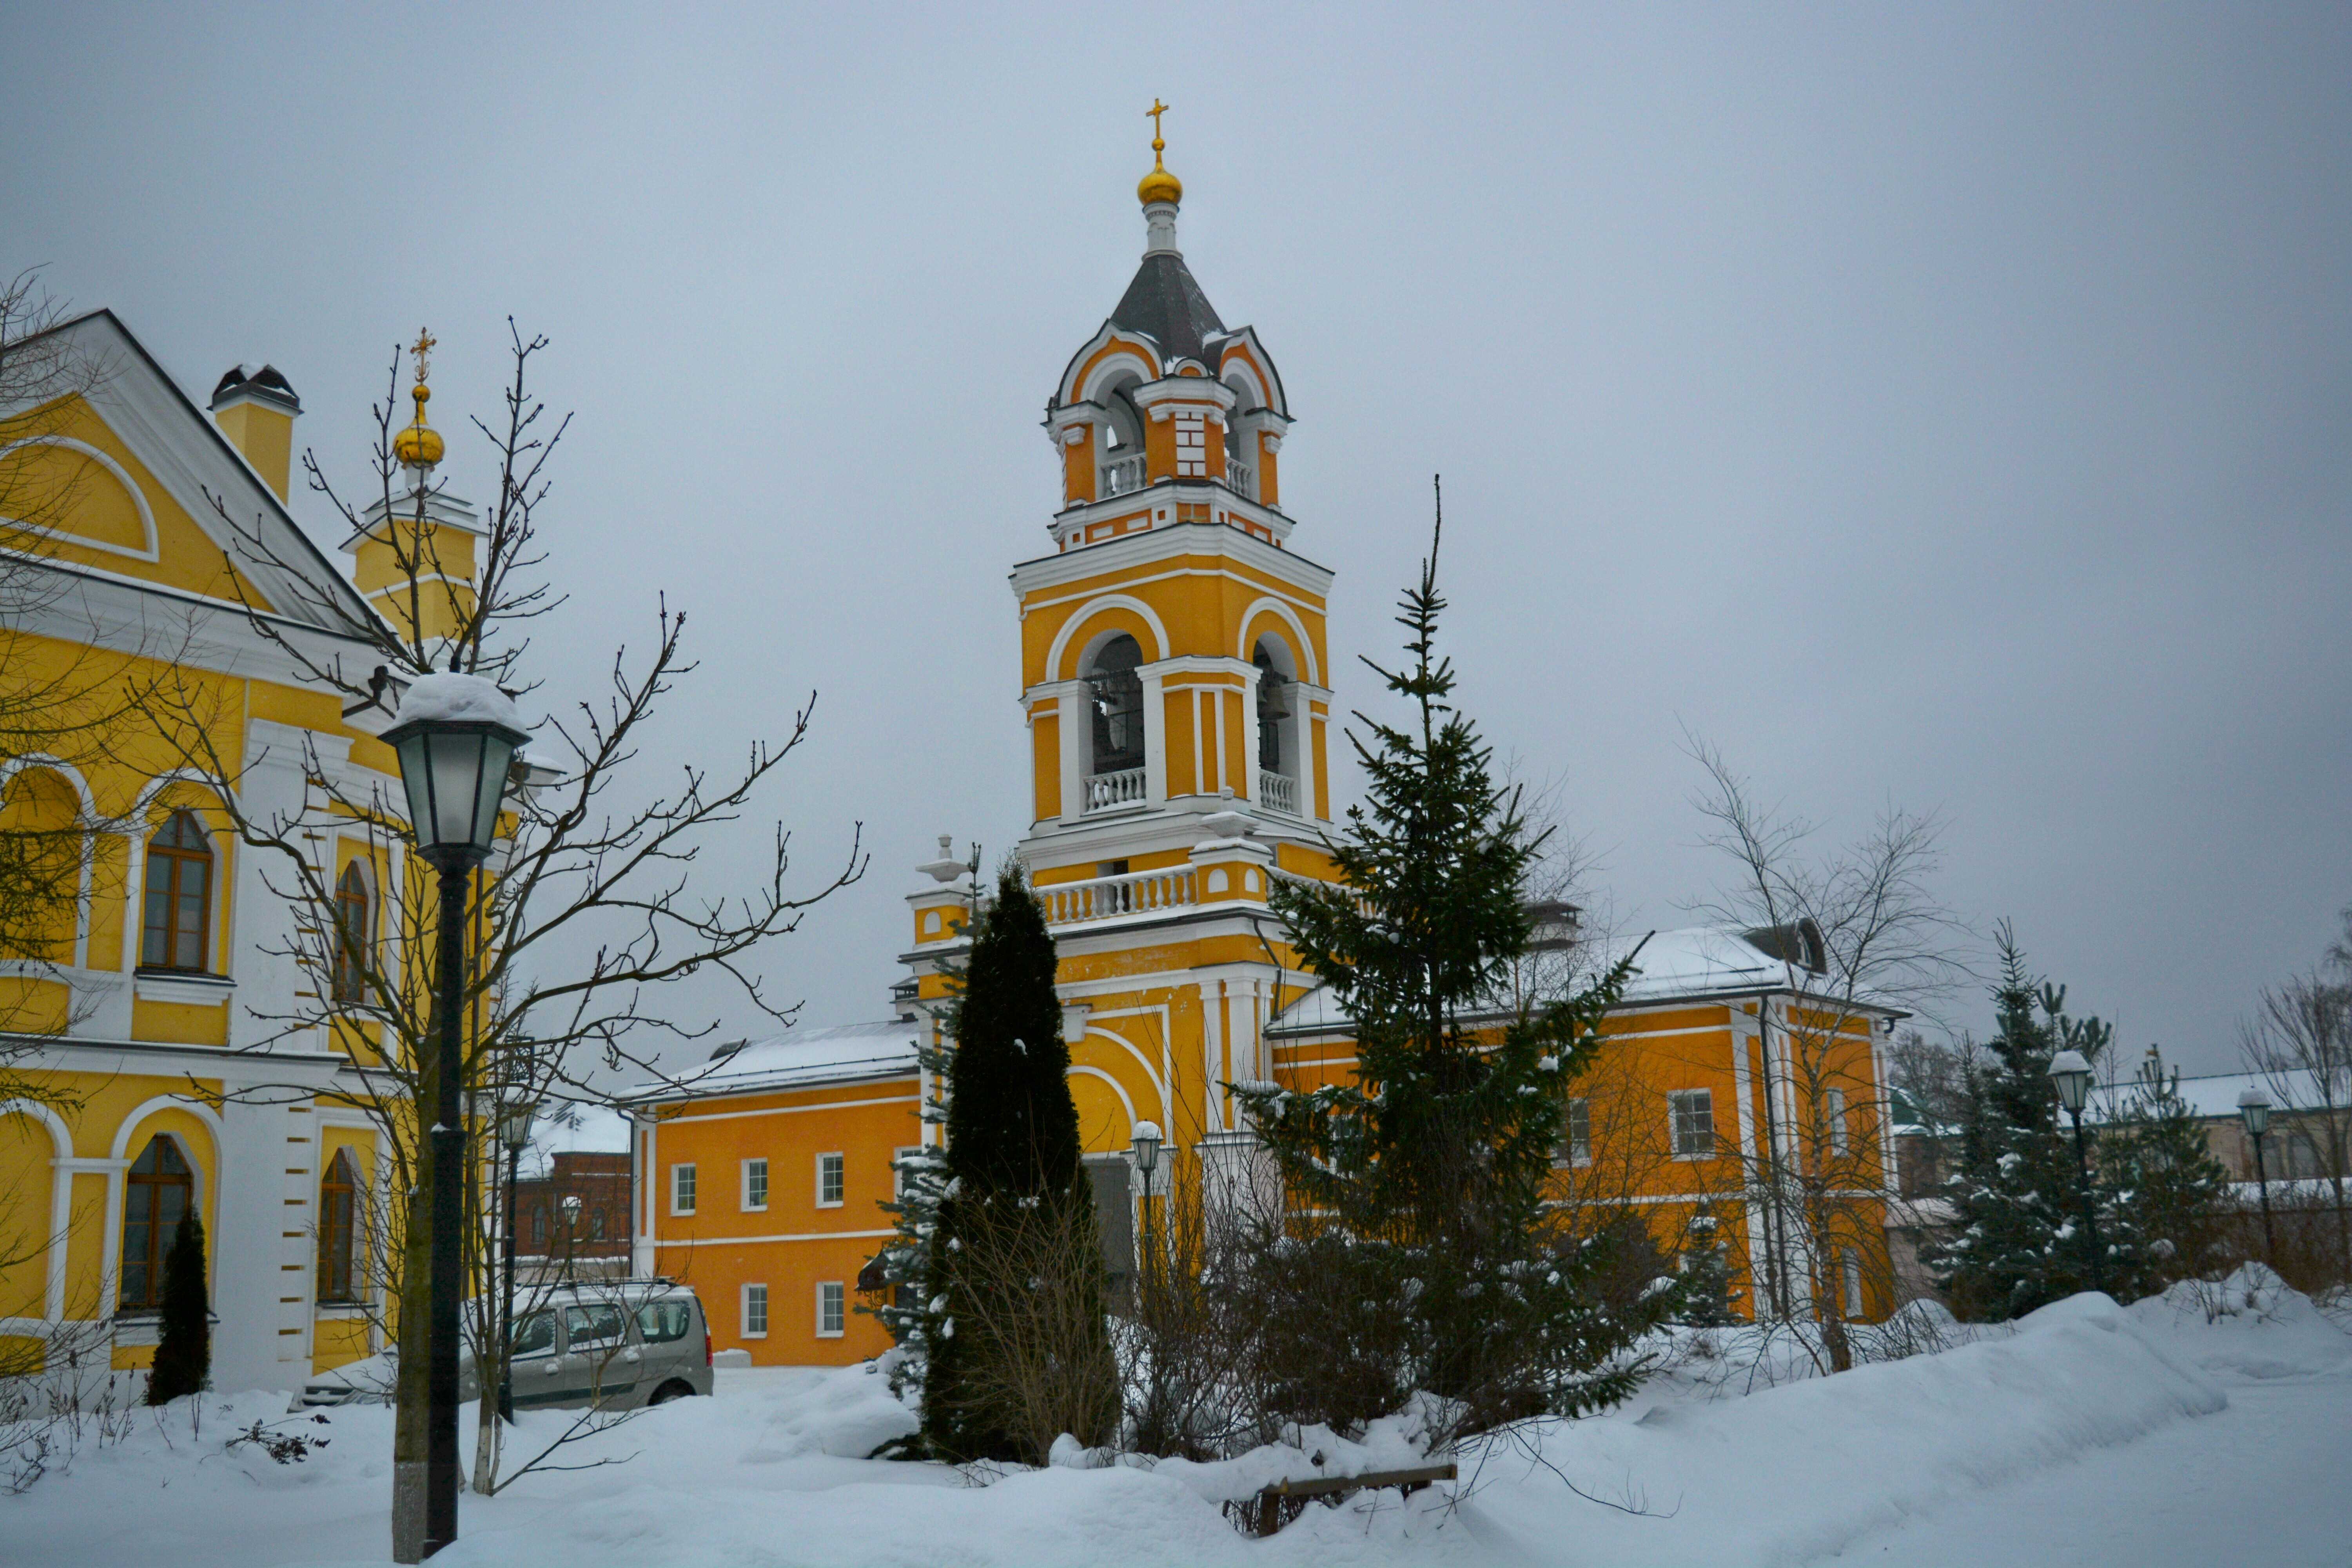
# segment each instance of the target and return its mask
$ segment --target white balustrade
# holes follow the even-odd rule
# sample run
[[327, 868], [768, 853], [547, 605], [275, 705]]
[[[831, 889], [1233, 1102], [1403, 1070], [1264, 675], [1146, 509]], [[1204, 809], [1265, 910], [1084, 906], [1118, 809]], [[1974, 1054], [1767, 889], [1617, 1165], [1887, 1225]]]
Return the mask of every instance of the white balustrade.
[[1147, 793], [1146, 768], [1138, 767], [1117, 772], [1090, 775], [1085, 782], [1085, 809], [1088, 814], [1144, 802]]
[[1045, 906], [1049, 925], [1066, 925], [1191, 906], [1198, 901], [1195, 868], [1185, 866], [1038, 887], [1036, 890]]
[[1146, 460], [1141, 454], [1102, 464], [1100, 469], [1099, 499], [1107, 499], [1136, 491], [1145, 488]]
[[1234, 492], [1254, 500], [1257, 497], [1255, 470], [1252, 466], [1229, 458], [1225, 465], [1225, 483]]
[[1293, 777], [1262, 770], [1256, 774], [1259, 804], [1266, 808], [1295, 816], [1298, 815], [1298, 784]]

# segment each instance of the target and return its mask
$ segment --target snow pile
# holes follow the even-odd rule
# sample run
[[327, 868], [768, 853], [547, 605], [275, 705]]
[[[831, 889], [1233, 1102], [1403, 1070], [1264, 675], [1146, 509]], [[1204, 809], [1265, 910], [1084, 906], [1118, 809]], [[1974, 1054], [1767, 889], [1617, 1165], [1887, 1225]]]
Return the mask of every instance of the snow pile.
[[524, 730], [515, 703], [491, 679], [466, 673], [441, 672], [418, 676], [404, 691], [395, 719], [396, 726], [420, 721], [495, 723], [518, 731]]
[[[914, 1427], [914, 1419], [865, 1368], [723, 1370], [716, 1398], [675, 1401], [561, 1453], [569, 1469], [526, 1476], [495, 1499], [464, 1498], [461, 1541], [436, 1563], [591, 1568], [879, 1565], [1050, 1568], [1252, 1564], [1794, 1564], [1901, 1543], [1936, 1548], [1944, 1520], [1991, 1513], [1999, 1529], [2035, 1531], [2048, 1517], [2008, 1518], [2000, 1501], [2067, 1490], [2069, 1475], [2166, 1450], [2145, 1480], [2156, 1495], [2179, 1490], [2182, 1456], [2233, 1451], [2247, 1441], [2231, 1394], [2268, 1414], [2256, 1447], [2272, 1457], [2197, 1506], [2299, 1510], [2332, 1531], [2347, 1508], [2334, 1501], [2352, 1342], [2275, 1279], [2248, 1272], [2200, 1299], [2185, 1292], [2126, 1310], [2099, 1296], [2078, 1297], [1950, 1350], [1740, 1393], [1739, 1334], [1718, 1334], [1715, 1373], [1662, 1378], [1624, 1410], [1578, 1423], [1546, 1423], [1463, 1458], [1463, 1484], [1312, 1507], [1269, 1542], [1244, 1540], [1220, 1506], [1276, 1479], [1389, 1468], [1421, 1460], [1419, 1425], [1411, 1411], [1350, 1442], [1321, 1429], [1217, 1465], [1113, 1459], [1066, 1445], [1058, 1465], [994, 1478], [862, 1457]], [[64, 1568], [165, 1559], [184, 1566], [381, 1562], [386, 1551], [392, 1412], [381, 1406], [336, 1408], [323, 1427], [285, 1415], [284, 1394], [205, 1398], [200, 1431], [183, 1405], [0, 1505], [0, 1558]], [[290, 1464], [225, 1441], [255, 1420], [331, 1441]], [[565, 1429], [567, 1412], [526, 1412], [510, 1452], [532, 1453]], [[2281, 1454], [2322, 1456], [2293, 1494], [2264, 1493]]]
[[2352, 1339], [2331, 1318], [2260, 1262], [2249, 1262], [2221, 1282], [2180, 1281], [2159, 1296], [2136, 1302], [2128, 1310], [2137, 1330], [2168, 1353], [2214, 1374], [2257, 1380], [2313, 1376], [2352, 1369]]

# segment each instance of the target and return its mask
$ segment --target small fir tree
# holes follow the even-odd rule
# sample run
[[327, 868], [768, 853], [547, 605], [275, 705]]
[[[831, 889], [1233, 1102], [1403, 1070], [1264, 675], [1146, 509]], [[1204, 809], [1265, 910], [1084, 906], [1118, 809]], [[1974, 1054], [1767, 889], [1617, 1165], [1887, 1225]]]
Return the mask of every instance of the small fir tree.
[[204, 1231], [193, 1205], [181, 1217], [164, 1261], [159, 1337], [147, 1389], [147, 1404], [161, 1405], [181, 1396], [204, 1391], [209, 1377], [209, 1317]]
[[[980, 913], [954, 1015], [955, 1044], [948, 1063], [946, 1182], [937, 1199], [924, 1376], [924, 1440], [933, 1455], [956, 1461], [987, 1459], [1042, 1462], [1045, 1455], [1029, 1453], [1004, 1411], [968, 1390], [1001, 1379], [976, 1375], [978, 1363], [1003, 1351], [985, 1332], [989, 1314], [1019, 1310], [1017, 1303], [975, 1301], [957, 1266], [958, 1256], [981, 1227], [993, 1227], [990, 1251], [999, 1258], [1024, 1230], [1042, 1237], [1051, 1222], [1092, 1227], [1091, 1194], [1081, 1178], [1078, 1118], [1067, 1082], [1069, 1062], [1055, 983], [1056, 961], [1043, 907], [1016, 867], [1000, 871], [994, 901]], [[1117, 1380], [1107, 1323], [1097, 1310], [1097, 1338], [1081, 1352], [1098, 1361], [1108, 1400], [1081, 1440], [1099, 1443], [1115, 1425]], [[1099, 1247], [1088, 1249], [1097, 1300], [1102, 1292]]]
[[1546, 836], [1528, 828], [1517, 791], [1492, 780], [1489, 749], [1451, 701], [1454, 673], [1434, 647], [1444, 602], [1435, 585], [1442, 510], [1429, 559], [1400, 605], [1408, 662], [1396, 671], [1371, 666], [1411, 714], [1402, 728], [1358, 715], [1372, 740], [1349, 735], [1369, 783], [1331, 851], [1344, 884], [1276, 883], [1271, 898], [1302, 961], [1353, 1018], [1359, 1065], [1357, 1080], [1297, 1094], [1272, 1083], [1234, 1084], [1293, 1195], [1292, 1234], [1256, 1258], [1280, 1414], [1350, 1427], [1402, 1406], [1419, 1390], [1441, 1395], [1447, 1414], [1432, 1419], [1432, 1446], [1538, 1413], [1576, 1414], [1624, 1397], [1639, 1378], [1623, 1353], [1636, 1337], [1680, 1309], [1680, 1289], [1662, 1276], [1628, 1305], [1605, 1300], [1616, 1243], [1606, 1235], [1576, 1246], [1562, 1241], [1545, 1203], [1568, 1086], [1597, 1044], [1596, 1027], [1633, 970], [1630, 957], [1572, 997], [1512, 1003], [1511, 974], [1532, 938], [1525, 888]]
[[1926, 1252], [1924, 1260], [1959, 1316], [1976, 1321], [2013, 1318], [2104, 1281], [2110, 1289], [2127, 1291], [2138, 1268], [2136, 1237], [2098, 1162], [2092, 1164], [2091, 1202], [2097, 1226], [2096, 1247], [2084, 1219], [2082, 1180], [2075, 1148], [2049, 1075], [2052, 1059], [2061, 1050], [2076, 1049], [2096, 1068], [2113, 1030], [2095, 1017], [2074, 1019], [2064, 1011], [2065, 992], [2031, 975], [2012, 931], [2004, 923], [1999, 934], [2001, 979], [1994, 990], [1998, 1026], [1983, 1064], [1970, 1067], [1958, 1163], [1946, 1185], [1957, 1215], [1951, 1237]]
[[2099, 1153], [2106, 1184], [2137, 1244], [2138, 1268], [2129, 1288], [2133, 1295], [2153, 1293], [2179, 1279], [2198, 1277], [2218, 1259], [2223, 1245], [2222, 1220], [2230, 1187], [2229, 1173], [2213, 1155], [2200, 1123], [2178, 1089], [2179, 1069], [2167, 1069], [2158, 1047], [2151, 1046], [2136, 1077], [2118, 1125], [2101, 1141]]

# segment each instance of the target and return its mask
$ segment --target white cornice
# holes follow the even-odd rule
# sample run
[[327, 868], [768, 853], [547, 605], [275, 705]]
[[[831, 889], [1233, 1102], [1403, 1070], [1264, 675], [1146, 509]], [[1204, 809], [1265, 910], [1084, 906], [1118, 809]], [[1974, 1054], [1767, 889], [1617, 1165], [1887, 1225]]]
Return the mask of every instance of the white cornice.
[[1213, 402], [1221, 412], [1229, 412], [1238, 401], [1238, 395], [1233, 388], [1206, 374], [1195, 376], [1170, 376], [1135, 387], [1130, 395], [1139, 407], [1150, 412], [1154, 417], [1165, 417], [1155, 405], [1176, 402]]
[[1172, 522], [1019, 563], [1009, 575], [1014, 594], [1023, 597], [1039, 588], [1060, 586], [1184, 555], [1229, 556], [1242, 564], [1321, 598], [1328, 593], [1335, 573], [1293, 552], [1281, 549], [1228, 524]]

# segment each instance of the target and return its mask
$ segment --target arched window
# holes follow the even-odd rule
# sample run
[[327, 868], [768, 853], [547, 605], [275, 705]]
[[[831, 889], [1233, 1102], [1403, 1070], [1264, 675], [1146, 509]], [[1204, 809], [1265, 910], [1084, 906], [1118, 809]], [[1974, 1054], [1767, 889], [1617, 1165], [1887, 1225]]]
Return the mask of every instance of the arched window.
[[346, 1302], [357, 1300], [353, 1269], [357, 1187], [356, 1172], [346, 1147], [336, 1151], [321, 1185], [320, 1208], [317, 1299], [322, 1302]]
[[333, 1001], [341, 1005], [361, 1005], [366, 1001], [365, 956], [370, 951], [372, 930], [372, 902], [367, 883], [359, 863], [355, 860], [346, 868], [336, 886], [335, 905], [337, 922], [335, 963], [332, 988]]
[[214, 858], [208, 836], [194, 811], [177, 809], [150, 841], [146, 861], [143, 934], [141, 963], [146, 968], [194, 973], [206, 972], [209, 945], [209, 911]]
[[1139, 769], [1144, 765], [1143, 704], [1139, 668], [1142, 653], [1134, 637], [1123, 634], [1112, 637], [1095, 656], [1086, 677], [1092, 711], [1090, 773], [1097, 775]]
[[193, 1201], [193, 1173], [174, 1141], [166, 1135], [152, 1138], [127, 1173], [121, 1256], [121, 1306], [127, 1310], [161, 1306], [164, 1259], [178, 1225]]

